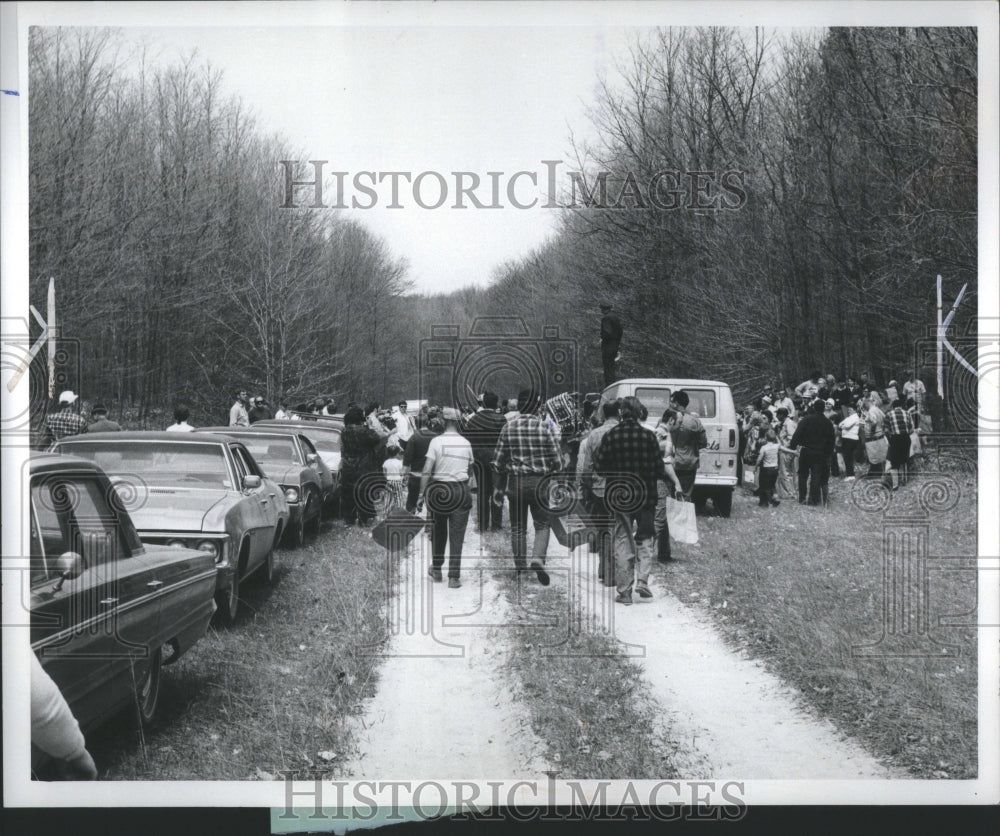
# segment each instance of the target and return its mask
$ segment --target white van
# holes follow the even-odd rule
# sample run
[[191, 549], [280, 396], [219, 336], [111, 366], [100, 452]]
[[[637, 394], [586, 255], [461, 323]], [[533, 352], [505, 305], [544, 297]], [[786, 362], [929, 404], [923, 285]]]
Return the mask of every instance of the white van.
[[716, 509], [727, 518], [731, 511], [733, 492], [737, 484], [737, 463], [739, 436], [735, 408], [730, 387], [721, 381], [690, 379], [634, 378], [617, 381], [603, 390], [599, 408], [607, 401], [634, 396], [645, 406], [649, 413], [645, 425], [653, 430], [669, 405], [671, 393], [683, 389], [689, 396], [688, 411], [697, 413], [706, 431], [708, 446], [700, 451], [699, 464], [693, 495], [695, 503], [701, 505], [710, 497]]

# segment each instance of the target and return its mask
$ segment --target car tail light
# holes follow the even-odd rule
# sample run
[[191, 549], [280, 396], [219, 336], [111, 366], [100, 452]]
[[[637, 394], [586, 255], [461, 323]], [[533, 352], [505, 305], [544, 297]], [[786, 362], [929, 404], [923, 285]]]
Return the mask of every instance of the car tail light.
[[221, 555], [221, 550], [217, 541], [209, 540], [203, 540], [197, 543], [197, 550], [211, 554], [214, 560], [218, 561]]
[[169, 547], [178, 548], [185, 548], [187, 545], [184, 540], [174, 538], [166, 541], [166, 545]]
[[729, 429], [729, 447], [736, 447], [736, 431], [733, 429]]
[[286, 500], [289, 502], [297, 502], [299, 497], [298, 490], [292, 487], [289, 487], [284, 490]]

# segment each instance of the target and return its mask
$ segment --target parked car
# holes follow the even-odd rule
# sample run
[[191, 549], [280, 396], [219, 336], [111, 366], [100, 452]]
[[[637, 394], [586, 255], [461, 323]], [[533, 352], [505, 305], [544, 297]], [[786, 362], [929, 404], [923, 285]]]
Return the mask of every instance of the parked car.
[[317, 421], [296, 422], [272, 419], [258, 422], [254, 425], [254, 429], [264, 429], [291, 434], [300, 433], [308, 438], [315, 448], [323, 462], [330, 471], [333, 481], [333, 488], [328, 509], [336, 516], [335, 506], [339, 498], [340, 484], [341, 436], [343, 425], [338, 425], [329, 419], [325, 418]]
[[628, 396], [635, 396], [648, 410], [647, 426], [652, 429], [669, 406], [671, 392], [684, 388], [690, 399], [688, 410], [698, 414], [706, 431], [708, 447], [701, 450], [693, 495], [696, 504], [702, 505], [711, 497], [714, 506], [726, 518], [731, 514], [733, 492], [737, 483], [737, 466], [739, 439], [735, 408], [730, 388], [726, 383], [712, 380], [684, 379], [636, 378], [617, 381], [604, 389], [601, 396], [601, 403]]
[[56, 443], [52, 449], [89, 459], [105, 470], [122, 491], [137, 494], [130, 514], [145, 543], [199, 548], [213, 556], [217, 569], [217, 596], [220, 615], [228, 624], [235, 621], [239, 608], [239, 589], [242, 581], [258, 570], [267, 584], [275, 577], [275, 546], [289, 526], [290, 511], [282, 489], [266, 476], [247, 448], [232, 437], [200, 433], [149, 432], [132, 431], [89, 434], [67, 437]]
[[[131, 707], [138, 722], [145, 726], [154, 719], [159, 703], [162, 666], [176, 661], [203, 636], [215, 610], [216, 564], [210, 551], [143, 544], [121, 498], [104, 472], [91, 461], [63, 455], [36, 452], [30, 459], [29, 517], [30, 535], [30, 638], [33, 652], [56, 684], [85, 732]], [[40, 750], [32, 750], [32, 768], [38, 771], [48, 760]]]
[[255, 426], [250, 428], [230, 427], [198, 428], [193, 435], [205, 432], [222, 433], [243, 443], [268, 476], [280, 485], [290, 510], [290, 517], [287, 536], [292, 546], [298, 547], [304, 544], [307, 528], [317, 537], [322, 523], [323, 506], [332, 501], [334, 486], [333, 475], [323, 462], [312, 442], [301, 432], [287, 432], [270, 428], [259, 428]]

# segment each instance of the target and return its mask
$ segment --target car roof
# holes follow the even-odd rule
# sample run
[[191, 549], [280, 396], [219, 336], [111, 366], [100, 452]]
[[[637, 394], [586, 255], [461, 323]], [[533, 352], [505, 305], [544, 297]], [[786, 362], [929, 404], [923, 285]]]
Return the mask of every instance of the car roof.
[[333, 432], [339, 434], [342, 432], [343, 426], [334, 424], [309, 421], [305, 422], [294, 422], [279, 420], [256, 422], [251, 429], [257, 428], [262, 429], [268, 429], [277, 431], [288, 430], [294, 432], [299, 432], [306, 434], [312, 430], [318, 430], [322, 432]]
[[662, 386], [668, 384], [673, 387], [718, 386], [729, 387], [727, 383], [721, 381], [704, 379], [670, 378], [631, 378], [618, 380], [603, 389], [602, 392], [614, 387], [623, 385], [646, 386]]
[[232, 440], [234, 436], [249, 434], [250, 435], [288, 435], [267, 427], [258, 428], [252, 427], [210, 427], [203, 430], [199, 428], [194, 431], [200, 435], [209, 434], [217, 435], [227, 440]]
[[[183, 433], [163, 431], [135, 431], [116, 431], [88, 433], [63, 437], [56, 443], [84, 441], [168, 441], [182, 443], [186, 442], [190, 443], [193, 439], [191, 433]], [[200, 432], [196, 440], [201, 442], [212, 441], [223, 443], [231, 440], [223, 435]]]

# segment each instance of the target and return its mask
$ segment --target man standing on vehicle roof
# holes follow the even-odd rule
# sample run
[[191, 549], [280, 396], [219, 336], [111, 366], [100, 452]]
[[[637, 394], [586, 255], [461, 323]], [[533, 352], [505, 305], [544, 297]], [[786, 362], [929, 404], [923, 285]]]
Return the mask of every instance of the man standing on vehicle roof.
[[697, 413], [688, 411], [690, 400], [688, 393], [682, 389], [672, 393], [670, 401], [671, 407], [679, 413], [677, 425], [672, 434], [675, 449], [674, 462], [674, 469], [680, 483], [685, 500], [690, 502], [700, 461], [699, 450], [708, 446], [707, 434]]
[[600, 305], [602, 313], [600, 333], [601, 333], [601, 351], [604, 379], [604, 385], [608, 386], [615, 381], [615, 366], [618, 356], [623, 330], [620, 320], [612, 311], [612, 304], [605, 302]]

